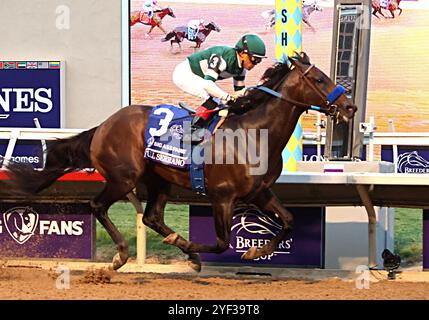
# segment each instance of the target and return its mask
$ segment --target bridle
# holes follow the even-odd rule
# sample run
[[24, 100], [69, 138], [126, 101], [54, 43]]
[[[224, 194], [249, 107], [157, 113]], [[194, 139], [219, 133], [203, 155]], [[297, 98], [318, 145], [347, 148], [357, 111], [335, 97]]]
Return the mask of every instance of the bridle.
[[[294, 71], [295, 69], [301, 74], [300, 78], [304, 80], [321, 99], [325, 102], [323, 106], [318, 106], [310, 104], [297, 101], [284, 96], [280, 93], [274, 90], [261, 85], [262, 86], [257, 86], [247, 88], [260, 90], [282, 100], [289, 102], [295, 106], [304, 108], [307, 110], [312, 109], [323, 113], [333, 118], [337, 116], [338, 112], [338, 107], [335, 103], [341, 95], [343, 95], [347, 91], [342, 85], [338, 85], [327, 95], [323, 93], [321, 89], [308, 79], [307, 74], [315, 67], [314, 63], [303, 72], [299, 68], [295, 66]], [[281, 80], [279, 85], [285, 81], [285, 78], [289, 75], [287, 75]]]

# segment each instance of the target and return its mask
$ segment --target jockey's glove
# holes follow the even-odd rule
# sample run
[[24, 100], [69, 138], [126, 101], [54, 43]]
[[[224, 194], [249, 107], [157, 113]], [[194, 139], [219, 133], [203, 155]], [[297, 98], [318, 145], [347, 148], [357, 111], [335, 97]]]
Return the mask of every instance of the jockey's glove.
[[236, 91], [227, 97], [226, 104], [230, 104], [234, 103], [237, 99], [245, 95], [246, 91], [246, 88]]
[[236, 98], [235, 99], [235, 100], [245, 95], [247, 91], [246, 88], [243, 88], [243, 89], [236, 91], [232, 94], [232, 97]]
[[224, 101], [225, 106], [226, 105], [230, 105], [234, 103], [237, 99], [237, 97], [228, 94], [228, 95]]

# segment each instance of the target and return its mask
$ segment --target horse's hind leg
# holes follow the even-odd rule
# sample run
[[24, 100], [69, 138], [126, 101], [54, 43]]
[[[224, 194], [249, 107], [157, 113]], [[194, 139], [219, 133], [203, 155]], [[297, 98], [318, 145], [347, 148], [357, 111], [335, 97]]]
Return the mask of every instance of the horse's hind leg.
[[281, 219], [283, 223], [283, 227], [277, 235], [269, 242], [260, 248], [252, 247], [244, 254], [243, 253], [242, 259], [250, 260], [255, 259], [259, 257], [272, 254], [277, 247], [280, 242], [284, 239], [285, 235], [289, 232], [292, 227], [293, 221], [293, 217], [291, 213], [285, 209], [277, 197], [272, 193], [271, 189], [266, 189], [259, 194], [252, 202], [259, 207], [263, 211], [267, 211], [272, 212], [278, 215]]
[[123, 198], [134, 188], [134, 184], [130, 182], [125, 182], [115, 183], [111, 181], [107, 181], [102, 192], [91, 201], [91, 206], [94, 214], [99, 222], [101, 223], [117, 246], [117, 250], [118, 252], [113, 259], [113, 269], [116, 270], [123, 266], [128, 261], [128, 243], [110, 219], [108, 215], [108, 210], [113, 203]]
[[147, 186], [148, 194], [148, 198], [143, 218], [143, 223], [165, 238], [171, 234], [174, 234], [179, 240], [177, 244], [173, 243], [175, 245], [185, 253], [189, 255], [188, 259], [191, 267], [197, 271], [201, 271], [201, 262], [198, 254], [194, 253], [188, 253], [185, 248], [189, 242], [179, 235], [165, 224], [164, 217], [164, 213], [167, 200], [171, 185], [161, 178], [156, 176], [152, 176], [149, 180], [147, 175], [145, 185]]

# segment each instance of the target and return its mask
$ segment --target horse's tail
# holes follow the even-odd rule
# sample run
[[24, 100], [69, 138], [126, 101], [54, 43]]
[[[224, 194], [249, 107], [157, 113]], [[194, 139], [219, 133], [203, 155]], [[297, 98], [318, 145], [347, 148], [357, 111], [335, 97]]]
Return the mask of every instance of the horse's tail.
[[164, 42], [169, 40], [176, 36], [175, 32], [173, 31], [171, 32], [170, 32], [161, 40]]
[[130, 16], [130, 27], [132, 27], [140, 21], [140, 17], [141, 15], [140, 11], [133, 11]]
[[91, 168], [92, 166], [90, 158], [90, 148], [91, 142], [97, 127], [95, 127], [72, 137], [63, 139], [59, 139], [51, 143], [47, 151], [46, 163], [43, 170], [34, 170], [31, 165], [11, 162], [7, 165], [8, 173], [11, 179], [9, 182], [11, 188], [11, 192], [29, 195], [34, 195], [53, 184], [57, 179], [66, 173], [74, 171], [78, 169]]

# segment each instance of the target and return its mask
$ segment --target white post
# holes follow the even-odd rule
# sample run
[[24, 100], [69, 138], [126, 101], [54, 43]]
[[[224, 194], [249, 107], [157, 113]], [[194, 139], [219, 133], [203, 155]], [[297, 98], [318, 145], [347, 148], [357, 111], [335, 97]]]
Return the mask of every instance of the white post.
[[20, 131], [16, 129], [12, 129], [11, 131], [9, 140], [7, 148], [2, 164], [2, 169], [6, 163], [7, 164], [11, 159], [13, 154], [13, 152], [15, 147], [18, 139], [20, 135]]
[[322, 139], [322, 130], [323, 124], [322, 120], [321, 113], [318, 112], [317, 115], [317, 121], [316, 126], [317, 132], [316, 136], [317, 146], [317, 160], [319, 161], [323, 160], [321, 159], [322, 153], [321, 143]]
[[140, 201], [134, 193], [135, 192], [131, 192], [126, 196], [133, 205], [137, 211], [136, 232], [137, 239], [136, 243], [137, 257], [137, 264], [140, 266], [145, 263], [146, 253], [146, 229], [142, 221], [143, 217], [143, 208]]
[[[47, 145], [46, 140], [42, 139], [44, 140], [39, 140], [41, 141], [43, 156], [43, 163], [42, 167], [44, 168], [46, 163], [46, 158], [47, 154], [46, 149], [47, 151]], [[39, 118], [34, 118], [33, 120], [35, 124], [36, 128], [40, 129], [42, 128], [38, 119]]]
[[[393, 145], [392, 146], [393, 156], [394, 168], [394, 172], [397, 173], [398, 159], [398, 146], [399, 145], [395, 144]], [[388, 121], [389, 123], [388, 125], [390, 133], [391, 132], [395, 132], [395, 128], [393, 119], [389, 119]]]
[[375, 123], [374, 116], [371, 116], [370, 119], [370, 123], [369, 142], [369, 160], [370, 162], [374, 161], [374, 139]]

